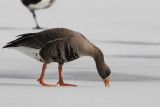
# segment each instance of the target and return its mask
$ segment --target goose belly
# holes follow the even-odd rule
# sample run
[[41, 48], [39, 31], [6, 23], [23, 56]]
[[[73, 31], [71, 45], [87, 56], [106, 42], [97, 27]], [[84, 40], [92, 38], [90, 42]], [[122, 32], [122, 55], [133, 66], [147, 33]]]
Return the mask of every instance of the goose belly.
[[43, 60], [39, 54], [40, 50], [41, 49], [36, 49], [22, 46], [20, 47], [12, 47], [12, 49], [14, 49], [22, 53], [35, 59], [39, 61], [43, 62]]
[[50, 6], [54, 3], [55, 0], [41, 0], [39, 3], [35, 4], [30, 4], [28, 7], [32, 10], [40, 9], [49, 7]]

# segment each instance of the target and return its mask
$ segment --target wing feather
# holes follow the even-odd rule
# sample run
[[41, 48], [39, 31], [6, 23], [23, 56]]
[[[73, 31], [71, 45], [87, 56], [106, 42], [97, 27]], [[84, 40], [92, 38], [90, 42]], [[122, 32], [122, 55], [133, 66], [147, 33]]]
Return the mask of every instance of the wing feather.
[[40, 55], [44, 61], [44, 62], [48, 63], [53, 62], [57, 62], [63, 64], [63, 63], [71, 61], [76, 59], [80, 57], [79, 56], [76, 50], [75, 45], [72, 44], [72, 42], [68, 42], [68, 39], [66, 38], [61, 39], [63, 38], [59, 39], [57, 39], [53, 41], [49, 41], [40, 51]]

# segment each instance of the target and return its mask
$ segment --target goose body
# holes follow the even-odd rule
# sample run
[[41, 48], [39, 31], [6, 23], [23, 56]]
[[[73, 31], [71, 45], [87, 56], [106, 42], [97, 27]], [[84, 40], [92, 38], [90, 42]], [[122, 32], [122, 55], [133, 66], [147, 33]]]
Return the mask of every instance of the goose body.
[[[27, 34], [19, 35], [17, 39], [8, 43], [4, 48], [12, 48], [21, 52], [39, 61], [44, 63], [43, 69], [48, 64], [52, 62], [58, 62], [59, 64], [59, 71], [60, 71], [63, 64], [74, 60], [83, 56], [90, 56], [94, 58], [99, 75], [101, 76], [105, 83], [105, 84], [109, 84], [109, 83], [104, 81], [109, 81], [108, 80], [108, 76], [109, 78], [111, 72], [110, 71], [109, 67], [105, 64], [103, 54], [99, 48], [98, 48], [94, 45], [81, 34], [77, 32], [64, 28], [53, 28], [55, 29], [51, 29], [37, 33], [31, 33]], [[43, 82], [42, 85], [44, 85]], [[61, 81], [60, 79], [59, 82]]]
[[21, 0], [21, 1], [30, 11], [33, 15], [36, 25], [36, 29], [40, 29], [41, 28], [38, 24], [36, 17], [35, 10], [47, 8], [51, 6], [51, 4], [52, 6], [55, 1], [56, 0]]
[[42, 62], [47, 63], [55, 62], [62, 63], [68, 62], [78, 58], [82, 56], [86, 56], [93, 51], [95, 51], [92, 49], [96, 47], [91, 43], [81, 34], [77, 32], [72, 31], [64, 28], [54, 28], [56, 29], [52, 29], [44, 31], [37, 33], [32, 33], [21, 35], [18, 36], [21, 37], [17, 39], [8, 43], [5, 47], [12, 48], [21, 52], [25, 54]]
[[56, 0], [21, 0], [24, 5], [30, 10], [36, 10], [50, 7], [55, 1]]

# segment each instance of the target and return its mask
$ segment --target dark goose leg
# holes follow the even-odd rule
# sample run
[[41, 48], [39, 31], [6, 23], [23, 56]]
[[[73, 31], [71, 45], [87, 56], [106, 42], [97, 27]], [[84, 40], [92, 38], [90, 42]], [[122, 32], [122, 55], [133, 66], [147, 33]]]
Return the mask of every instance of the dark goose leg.
[[58, 71], [59, 69], [59, 81], [56, 83], [59, 84], [61, 86], [76, 86], [78, 85], [67, 84], [63, 82], [62, 71], [62, 65], [59, 64]]
[[41, 76], [40, 77], [37, 81], [39, 81], [40, 84], [44, 86], [49, 86], [49, 87], [53, 86], [57, 86], [55, 85], [46, 84], [44, 81], [44, 77], [45, 71], [47, 67], [47, 64], [43, 64]]
[[34, 11], [31, 11], [31, 13], [32, 13], [36, 24], [36, 28], [34, 29], [41, 29], [41, 28], [38, 24], [36, 17], [36, 15]]

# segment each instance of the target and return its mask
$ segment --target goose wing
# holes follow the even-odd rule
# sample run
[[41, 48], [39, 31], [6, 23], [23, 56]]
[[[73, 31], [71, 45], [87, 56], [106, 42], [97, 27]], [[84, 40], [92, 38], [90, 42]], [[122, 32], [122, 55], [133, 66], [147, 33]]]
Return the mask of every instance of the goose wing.
[[38, 49], [40, 49], [44, 46], [50, 41], [56, 41], [54, 40], [59, 39], [69, 37], [74, 35], [74, 32], [70, 30], [63, 28], [53, 28], [55, 29], [51, 29], [36, 33], [31, 33], [19, 35], [17, 39], [10, 42], [5, 46], [2, 48], [11, 47], [15, 47], [22, 46]]
[[26, 34], [16, 36], [20, 38], [16, 38], [18, 39], [12, 41], [8, 43], [7, 44], [7, 45], [2, 48], [11, 47], [16, 47], [23, 46], [32, 48], [39, 49], [45, 45], [47, 41], [46, 40], [42, 38], [42, 40], [38, 35], [38, 33], [30, 33]]
[[50, 41], [40, 50], [40, 54], [41, 58], [45, 61], [44, 62], [48, 63], [53, 62], [59, 62], [60, 64], [64, 64], [63, 63], [71, 61], [76, 59], [79, 58], [78, 51], [76, 47], [76, 44], [73, 42], [68, 42], [68, 38], [60, 38], [62, 39], [57, 39], [53, 41]]
[[21, 0], [24, 5], [27, 6], [31, 4], [36, 4], [42, 0]]

